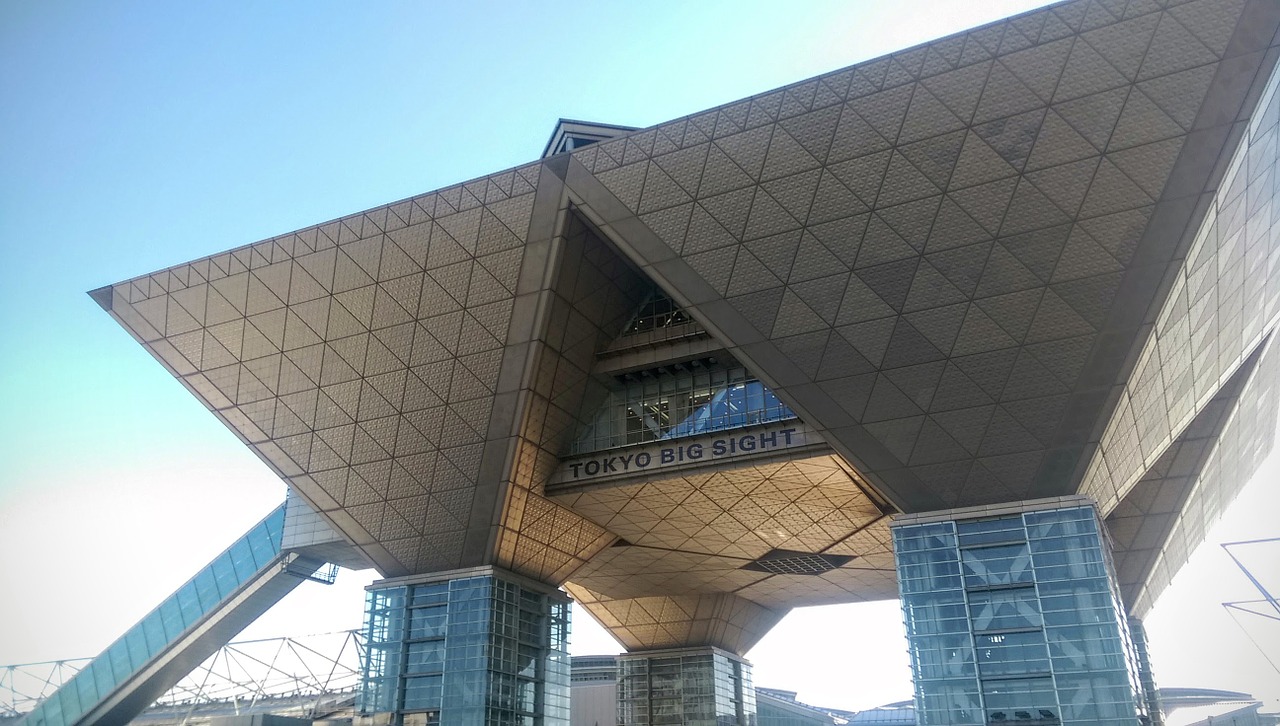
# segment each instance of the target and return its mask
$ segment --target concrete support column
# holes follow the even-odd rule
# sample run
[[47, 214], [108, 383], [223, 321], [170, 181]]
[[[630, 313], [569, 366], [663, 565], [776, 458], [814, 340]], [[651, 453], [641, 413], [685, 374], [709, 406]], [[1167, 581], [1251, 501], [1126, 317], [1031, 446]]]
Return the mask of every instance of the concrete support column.
[[494, 568], [476, 568], [380, 581], [369, 586], [365, 630], [368, 652], [357, 708], [357, 723], [366, 726], [531, 726], [569, 726], [568, 598], [552, 587]]
[[672, 724], [691, 726], [756, 726], [755, 695], [749, 662], [728, 652], [712, 647], [693, 647], [627, 653], [618, 657], [618, 726], [654, 726]]
[[918, 724], [1029, 726], [1094, 725], [1118, 726], [1146, 721], [1148, 708], [1139, 679], [1138, 658], [1113, 570], [1109, 545], [1092, 500], [1082, 497], [1059, 498], [900, 516], [893, 525], [895, 555], [912, 664]]

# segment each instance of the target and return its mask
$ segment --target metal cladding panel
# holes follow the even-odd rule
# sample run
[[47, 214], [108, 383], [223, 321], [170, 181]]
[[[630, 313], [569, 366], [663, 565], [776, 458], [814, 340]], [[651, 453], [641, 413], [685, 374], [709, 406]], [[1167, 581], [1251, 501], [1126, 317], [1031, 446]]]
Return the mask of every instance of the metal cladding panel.
[[515, 460], [506, 489], [495, 553], [497, 565], [544, 581], [560, 583], [618, 536], [542, 494], [559, 463], [558, 456], [586, 423], [579, 417], [607, 394], [606, 385], [591, 375], [596, 353], [617, 337], [642, 302], [650, 283], [574, 215], [569, 213], [551, 254], [553, 276], [541, 296], [546, 321], [535, 326], [539, 332], [530, 343], [529, 368], [522, 386], [521, 419], [516, 440]]
[[111, 313], [321, 514], [367, 555], [385, 575], [461, 566], [482, 461], [501, 445], [489, 440], [489, 430], [508, 431], [515, 411], [494, 407], [524, 258], [539, 166], [528, 166], [379, 208], [117, 284], [111, 289]]
[[1263, 352], [1252, 375], [1245, 384], [1203, 465], [1196, 475], [1185, 502], [1176, 514], [1168, 535], [1162, 542], [1142, 586], [1129, 604], [1131, 613], [1143, 618], [1197, 546], [1203, 542], [1208, 531], [1271, 451], [1277, 432], [1277, 411], [1280, 407], [1280, 355], [1272, 340]]
[[[1268, 375], [1258, 365], [1263, 350], [1258, 349], [1237, 370], [1230, 379], [1199, 411], [1194, 418], [1109, 513], [1105, 519], [1110, 538], [1119, 587], [1125, 603], [1131, 608], [1139, 593], [1151, 580], [1156, 562], [1176, 527], [1194, 489], [1222, 441], [1234, 455], [1234, 448], [1222, 435], [1230, 424], [1239, 425], [1251, 417], [1247, 414], [1236, 416], [1243, 402], [1245, 410], [1260, 404], [1256, 401], [1242, 402], [1240, 397], [1248, 384], [1252, 396], [1261, 396], [1262, 408], [1270, 403], [1265, 386], [1252, 381], [1256, 374]], [[1269, 451], [1272, 437], [1263, 441], [1261, 437], [1274, 426], [1251, 431], [1261, 452]], [[1222, 483], [1225, 489], [1234, 490], [1248, 475]], [[1250, 467], [1247, 455], [1238, 464], [1241, 468]], [[1195, 546], [1192, 541], [1185, 549], [1188, 553]]]
[[742, 656], [786, 614], [786, 609], [774, 610], [729, 593], [710, 595], [677, 595], [622, 599], [604, 598], [581, 586], [569, 584], [565, 588], [581, 604], [629, 651], [688, 646], [713, 646]]
[[[1275, 323], [1277, 238], [1271, 225], [1277, 111], [1270, 101], [1254, 112], [1276, 63], [1280, 5], [1266, 0], [1072, 0], [524, 166], [103, 288], [92, 295], [387, 576], [493, 563], [553, 583], [588, 572], [622, 588], [637, 547], [608, 547], [625, 527], [543, 489], [588, 400], [600, 393], [593, 362], [647, 284], [656, 283], [823, 439], [878, 501], [912, 512], [1085, 492], [1112, 509], [1214, 396]], [[652, 647], [714, 620], [721, 648], [752, 641], [791, 603], [887, 596], [888, 540], [872, 526], [829, 527], [813, 518], [784, 531], [798, 549], [859, 558], [867, 573], [808, 587], [857, 568], [842, 567], [818, 577], [774, 575], [744, 584], [700, 558], [721, 556], [719, 524], [690, 522], [677, 554], [687, 575], [668, 579], [739, 604], [659, 629], [618, 623], [631, 642]], [[608, 606], [610, 597], [582, 585], [600, 617], [651, 611]], [[1202, 484], [1187, 499], [1207, 513], [1228, 490]], [[618, 590], [619, 603], [696, 596]], [[784, 513], [794, 498], [747, 517], [748, 529]], [[1206, 516], [1177, 525], [1170, 543], [1201, 531]], [[1207, 466], [1234, 467], [1223, 444]]]
[[[633, 599], [674, 594], [710, 594], [731, 592], [772, 609], [784, 610], [797, 606], [892, 598], [897, 595], [888, 531], [888, 517], [831, 454], [798, 458], [783, 458], [752, 465], [724, 466], [685, 474], [551, 495], [552, 498], [621, 537], [622, 541], [600, 553], [571, 577], [573, 585], [593, 592], [596, 599]], [[774, 573], [746, 567], [778, 550], [851, 558], [823, 573]]]
[[903, 511], [918, 511], [1075, 492], [1137, 356], [1233, 152], [1275, 62], [1273, 38], [1280, 11], [1274, 3], [1209, 1], [1170, 4], [1063, 3], [574, 152], [566, 183], [618, 244], [722, 341]]
[[1196, 416], [1201, 414], [1275, 328], [1280, 309], [1280, 227], [1276, 226], [1276, 210], [1280, 197], [1276, 190], [1280, 104], [1275, 75], [1235, 153], [1221, 185], [1208, 204], [1203, 221], [1174, 278], [1154, 324], [1079, 489], [1097, 500], [1105, 513], [1111, 511]]
[[1270, 349], [1280, 307], [1280, 233], [1275, 226], [1278, 121], [1280, 117], [1279, 77], [1273, 76], [1179, 270], [1106, 430], [1092, 458], [1080, 490], [1101, 503], [1119, 551], [1118, 568], [1126, 601], [1135, 613], [1144, 613], [1272, 447], [1275, 432], [1274, 371]]

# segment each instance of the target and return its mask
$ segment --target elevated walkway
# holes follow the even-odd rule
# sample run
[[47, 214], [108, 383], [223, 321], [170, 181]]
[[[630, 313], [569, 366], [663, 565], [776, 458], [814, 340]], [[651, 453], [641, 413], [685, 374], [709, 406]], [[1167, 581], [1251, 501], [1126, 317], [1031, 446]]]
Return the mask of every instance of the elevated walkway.
[[141, 620], [19, 722], [25, 726], [67, 726], [128, 723], [187, 674], [307, 578], [331, 583], [337, 569], [314, 551], [286, 547], [286, 509], [295, 508], [311, 514], [299, 500], [291, 498], [258, 523]]

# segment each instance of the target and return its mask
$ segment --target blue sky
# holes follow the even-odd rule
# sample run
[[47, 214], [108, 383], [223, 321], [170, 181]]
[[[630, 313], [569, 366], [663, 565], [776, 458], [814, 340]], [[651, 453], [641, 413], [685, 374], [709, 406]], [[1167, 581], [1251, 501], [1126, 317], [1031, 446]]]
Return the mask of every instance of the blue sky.
[[[528, 161], [538, 156], [559, 116], [644, 127], [1040, 5], [1036, 0], [878, 2], [823, 2], [467, 3], [0, 3], [0, 375], [0, 664], [88, 655], [99, 650], [281, 499], [284, 486], [85, 295], [85, 290]], [[853, 708], [909, 697], [909, 677], [895, 602], [808, 612], [791, 616], [752, 653], [758, 684], [801, 690], [802, 699]], [[1161, 683], [1238, 688], [1280, 697], [1280, 676], [1259, 659], [1216, 603], [1250, 596], [1196, 575], [1193, 563], [1151, 617]], [[358, 626], [363, 575], [345, 572], [340, 585], [328, 592], [309, 585], [254, 628], [258, 637]], [[1274, 470], [1248, 489], [1232, 539], [1280, 535], [1259, 513], [1276, 505]], [[576, 652], [610, 650], [609, 641], [580, 616]], [[1219, 577], [1233, 574], [1219, 557], [1203, 567]], [[796, 647], [819, 636], [827, 648]], [[1188, 631], [1208, 632], [1202, 647]]]

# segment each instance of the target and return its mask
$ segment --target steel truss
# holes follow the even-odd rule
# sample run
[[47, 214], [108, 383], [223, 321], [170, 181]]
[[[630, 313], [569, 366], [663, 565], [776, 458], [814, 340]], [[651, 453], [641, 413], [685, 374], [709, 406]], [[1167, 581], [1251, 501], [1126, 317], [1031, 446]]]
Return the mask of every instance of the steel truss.
[[1279, 543], [1280, 537], [1254, 540], [1224, 543], [1220, 545], [1230, 558], [1262, 596], [1261, 599], [1226, 602], [1221, 604], [1251, 642], [1276, 672], [1280, 675], [1280, 668], [1246, 626], [1241, 623], [1236, 613], [1241, 612], [1275, 621], [1280, 621], [1280, 602], [1233, 552], [1231, 548], [1252, 545]]
[[[235, 642], [225, 645], [159, 699], [137, 720], [184, 724], [198, 718], [198, 714], [215, 711], [222, 715], [285, 711], [304, 718], [317, 718], [342, 708], [349, 708], [359, 685], [365, 651], [363, 633], [359, 630]], [[91, 661], [89, 657], [0, 667], [0, 718], [14, 718], [30, 711]]]

